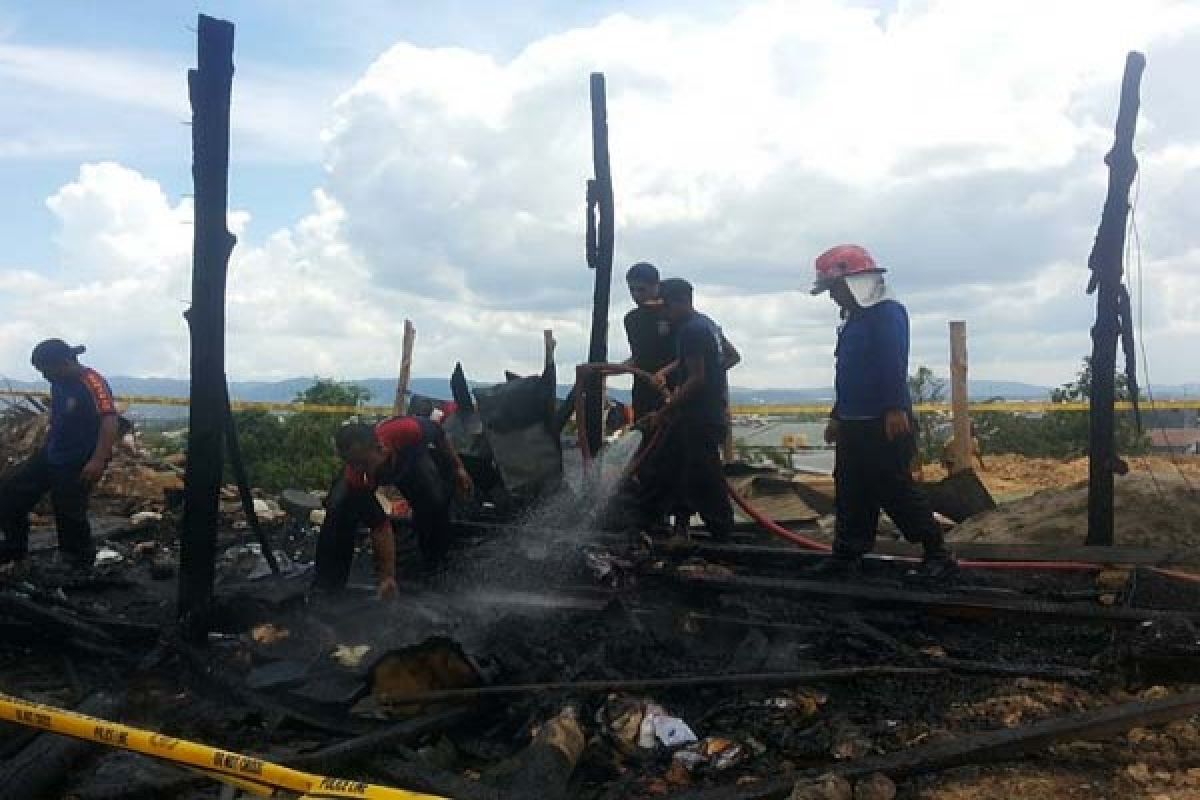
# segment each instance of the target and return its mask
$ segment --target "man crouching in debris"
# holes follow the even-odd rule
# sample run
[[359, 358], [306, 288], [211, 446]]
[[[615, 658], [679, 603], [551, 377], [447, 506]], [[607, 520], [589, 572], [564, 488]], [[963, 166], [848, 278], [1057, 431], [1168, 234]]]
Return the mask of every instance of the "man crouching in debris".
[[828, 291], [842, 313], [835, 354], [835, 404], [826, 432], [826, 442], [836, 445], [835, 467], [836, 515], [833, 555], [808, 571], [813, 577], [851, 576], [860, 572], [862, 557], [873, 549], [881, 509], [886, 511], [907, 539], [924, 545], [924, 559], [916, 575], [933, 579], [948, 577], [957, 568], [926, 499], [912, 479], [910, 468], [916, 449], [911, 399], [908, 387], [909, 322], [906, 308], [892, 298], [883, 278], [883, 271], [863, 247], [842, 244], [817, 257], [814, 295]]
[[662, 438], [657, 446], [665, 463], [658, 465], [639, 499], [640, 512], [645, 522], [650, 523], [666, 510], [693, 509], [700, 515], [714, 540], [727, 540], [733, 531], [733, 513], [724, 478], [720, 450], [728, 423], [728, 396], [726, 372], [729, 360], [720, 328], [708, 317], [693, 308], [693, 286], [683, 279], [673, 278], [661, 282], [659, 291], [664, 315], [671, 325], [676, 340], [676, 361], [667, 368], [676, 387], [659, 410], [643, 418], [646, 429], [662, 428], [661, 433], [649, 434]]
[[102, 478], [118, 435], [118, 414], [109, 385], [98, 372], [79, 363], [76, 357], [86, 349], [81, 346], [70, 346], [60, 339], [48, 339], [38, 344], [32, 352], [31, 363], [52, 386], [49, 431], [45, 444], [0, 486], [0, 526], [5, 536], [0, 560], [23, 562], [28, 553], [29, 514], [42, 496], [49, 492], [53, 508], [62, 559], [73, 569], [90, 570], [95, 556], [87, 513], [89, 492]]
[[315, 584], [320, 590], [337, 591], [346, 586], [355, 549], [355, 533], [361, 524], [370, 527], [380, 599], [392, 598], [397, 590], [395, 575], [395, 538], [388, 513], [382, 508], [374, 492], [382, 485], [392, 485], [401, 491], [408, 502], [421, 556], [427, 568], [435, 567], [444, 561], [450, 538], [450, 507], [455, 487], [465, 496], [472, 491], [472, 481], [441, 427], [430, 420], [416, 417], [396, 417], [383, 421], [377, 426], [352, 423], [339, 429], [334, 439], [339, 456], [346, 464], [344, 473], [335, 482], [326, 501], [327, 514], [318, 537]]

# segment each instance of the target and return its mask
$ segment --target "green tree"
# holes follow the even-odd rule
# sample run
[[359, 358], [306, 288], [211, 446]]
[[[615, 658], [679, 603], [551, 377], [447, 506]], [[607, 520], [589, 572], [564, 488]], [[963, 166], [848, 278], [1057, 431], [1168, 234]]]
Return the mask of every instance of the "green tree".
[[[306, 412], [302, 411], [283, 414], [254, 410], [235, 413], [243, 456], [250, 482], [255, 486], [271, 491], [279, 491], [285, 488], [319, 488], [327, 485], [340, 466], [333, 445], [333, 437], [338, 427], [349, 418], [350, 414]], [[370, 400], [370, 391], [363, 387], [326, 379], [315, 379], [314, 385], [296, 395], [296, 401], [311, 405], [352, 406], [359, 407]]]
[[[981, 439], [989, 452], [1012, 452], [1034, 457], [1076, 458], [1087, 454], [1089, 441], [1089, 415], [1085, 412], [1066, 411], [1041, 414], [1012, 414], [990, 413], [979, 415], [977, 426]], [[1089, 402], [1091, 397], [1092, 371], [1090, 357], [1085, 357], [1075, 380], [1063, 384], [1051, 392], [1052, 403]], [[1131, 413], [1117, 414], [1116, 440], [1118, 451], [1130, 454], [1140, 454], [1148, 451], [1148, 438], [1139, 432]], [[1128, 401], [1132, 397], [1125, 374], [1115, 374], [1116, 396], [1117, 401]]]
[[[939, 377], [927, 366], [921, 364], [914, 375], [909, 376], [908, 381], [909, 392], [914, 405], [945, 402], [947, 384], [945, 380]], [[917, 416], [918, 424], [918, 446], [922, 460], [926, 462], [932, 462], [937, 460], [941, 443], [937, 436], [937, 427], [943, 416], [935, 412], [919, 412]]]

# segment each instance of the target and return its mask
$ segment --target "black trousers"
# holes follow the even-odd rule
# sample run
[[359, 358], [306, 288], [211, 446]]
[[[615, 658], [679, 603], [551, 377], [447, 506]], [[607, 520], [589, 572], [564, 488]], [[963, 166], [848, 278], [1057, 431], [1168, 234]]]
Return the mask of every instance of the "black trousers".
[[653, 452], [647, 458], [638, 477], [636, 496], [639, 523], [644, 526], [652, 525], [669, 513], [688, 515], [698, 513], [712, 536], [717, 539], [729, 538], [733, 529], [733, 512], [724, 477], [720, 448], [725, 436], [725, 425], [699, 423], [682, 418], [674, 421], [660, 438]]
[[80, 481], [81, 464], [59, 466], [48, 463], [44, 451], [39, 451], [19, 467], [15, 473], [0, 485], [0, 528], [6, 536], [0, 554], [2, 561], [23, 558], [28, 554], [29, 514], [44, 495], [49, 492], [55, 517], [60, 552], [69, 560], [90, 566], [95, 556], [88, 516], [88, 502], [89, 488]]
[[[362, 526], [375, 527], [388, 516], [372, 492], [355, 492], [346, 487], [343, 476], [335, 480], [326, 500], [326, 516], [318, 537], [315, 564], [315, 583], [319, 588], [334, 591], [344, 588], [348, 580], [354, 556], [356, 531]], [[434, 567], [444, 562], [452, 534], [450, 512], [453, 495], [453, 470], [434, 454], [426, 451], [419, 454], [394, 484], [408, 501], [412, 514], [412, 523], [423, 562], [429, 567]]]
[[881, 510], [886, 511], [908, 541], [924, 545], [927, 554], [941, 551], [944, 547], [941, 529], [934, 519], [929, 503], [913, 481], [910, 468], [916, 453], [916, 439], [912, 434], [888, 442], [882, 419], [840, 421], [835, 458], [836, 517], [834, 555], [847, 558], [861, 556], [873, 550]]

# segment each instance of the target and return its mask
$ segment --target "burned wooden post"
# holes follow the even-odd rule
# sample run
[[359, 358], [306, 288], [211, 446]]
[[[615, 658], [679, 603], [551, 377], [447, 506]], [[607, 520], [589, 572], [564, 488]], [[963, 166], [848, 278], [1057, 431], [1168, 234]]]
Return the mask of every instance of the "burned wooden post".
[[404, 330], [402, 346], [402, 356], [393, 407], [393, 416], [405, 415], [408, 404], [409, 387], [411, 379], [412, 356], [415, 342], [416, 329], [411, 320], [407, 319], [404, 322]]
[[[590, 88], [593, 152], [595, 178], [587, 182], [587, 263], [595, 272], [593, 307], [588, 358], [589, 363], [607, 362], [608, 319], [615, 233], [614, 204], [609, 155], [605, 79], [603, 73], [593, 73], [590, 78]], [[589, 448], [592, 453], [598, 452], [603, 442], [604, 380], [600, 372], [593, 372], [587, 379], [584, 414]]]
[[1097, 314], [1092, 336], [1089, 448], [1088, 545], [1112, 545], [1114, 541], [1114, 474], [1119, 465], [1115, 444], [1115, 381], [1117, 340], [1122, 330], [1122, 314], [1128, 315], [1129, 306], [1123, 283], [1123, 258], [1129, 209], [1129, 194], [1137, 169], [1133, 143], [1140, 100], [1140, 81], [1145, 65], [1145, 56], [1131, 51], [1127, 57], [1122, 85], [1113, 147], [1104, 159], [1110, 171], [1107, 193], [1098, 230], [1088, 264], [1092, 272], [1087, 291], [1097, 293]]
[[958, 472], [971, 468], [972, 446], [973, 441], [968, 403], [969, 399], [967, 350], [965, 321], [952, 321], [949, 323], [951, 346], [951, 389], [954, 447], [952, 455], [953, 462], [949, 471]]
[[224, 366], [225, 293], [228, 261], [236, 239], [227, 229], [227, 205], [230, 109], [233, 66], [234, 25], [202, 14], [198, 21], [198, 68], [188, 72], [189, 95], [192, 107], [193, 179], [195, 188], [192, 304], [186, 315], [190, 329], [191, 351], [190, 405], [177, 609], [188, 635], [198, 639], [206, 636], [214, 580], [219, 498], [221, 485], [226, 412]]

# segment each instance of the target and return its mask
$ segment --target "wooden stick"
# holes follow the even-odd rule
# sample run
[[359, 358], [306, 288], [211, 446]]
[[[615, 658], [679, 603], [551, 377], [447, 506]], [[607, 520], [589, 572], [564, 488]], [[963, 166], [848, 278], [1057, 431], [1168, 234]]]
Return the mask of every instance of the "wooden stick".
[[415, 327], [410, 320], [405, 319], [402, 347], [402, 356], [393, 407], [393, 416], [400, 416], [406, 413], [411, 376], [412, 358], [416, 334]]
[[968, 366], [965, 321], [951, 321], [949, 325], [950, 331], [952, 409], [954, 445], [950, 472], [958, 472], [971, 468], [972, 442], [971, 425], [968, 407]]

